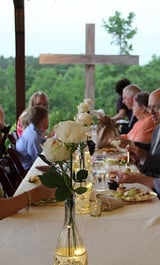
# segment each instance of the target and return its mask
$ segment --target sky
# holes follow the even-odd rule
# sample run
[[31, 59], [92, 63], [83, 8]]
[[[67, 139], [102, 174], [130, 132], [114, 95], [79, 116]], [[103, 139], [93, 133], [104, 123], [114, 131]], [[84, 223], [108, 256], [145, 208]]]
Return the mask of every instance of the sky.
[[[41, 53], [64, 54], [85, 54], [85, 28], [87, 23], [91, 23], [95, 24], [95, 54], [112, 55], [118, 54], [119, 48], [110, 44], [112, 36], [105, 31], [103, 27], [103, 20], [108, 21], [109, 17], [114, 15], [115, 11], [119, 11], [125, 20], [129, 13], [134, 11], [135, 15], [133, 26], [137, 28], [137, 33], [131, 41], [133, 48], [132, 55], [139, 55], [140, 66], [146, 64], [151, 60], [153, 55], [160, 56], [160, 33], [159, 35], [160, 19], [159, 11], [160, 9], [160, 0], [113, 0], [109, 1], [105, 0], [25, 0], [25, 54], [28, 56], [33, 56], [38, 57]], [[13, 0], [0, 0], [0, 34], [1, 38], [0, 43], [0, 56], [3, 55], [4, 57], [15, 56], [14, 12]]]

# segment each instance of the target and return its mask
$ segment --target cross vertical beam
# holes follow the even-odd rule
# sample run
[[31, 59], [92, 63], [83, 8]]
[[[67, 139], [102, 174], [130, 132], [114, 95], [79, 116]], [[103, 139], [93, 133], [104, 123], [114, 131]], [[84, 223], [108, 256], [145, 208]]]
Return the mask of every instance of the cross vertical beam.
[[[85, 98], [91, 98], [95, 103], [95, 65], [93, 64], [86, 64], [85, 67]], [[93, 24], [87, 24], [86, 27], [86, 55], [88, 55], [93, 56], [95, 53], [95, 25]]]

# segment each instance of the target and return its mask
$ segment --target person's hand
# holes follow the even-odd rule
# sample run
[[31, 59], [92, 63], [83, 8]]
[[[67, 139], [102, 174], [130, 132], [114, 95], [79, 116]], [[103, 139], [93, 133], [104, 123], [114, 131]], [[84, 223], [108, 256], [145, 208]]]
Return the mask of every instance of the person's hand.
[[55, 196], [55, 189], [48, 188], [43, 185], [40, 185], [30, 191], [31, 195], [32, 201], [33, 202], [39, 201], [45, 199], [54, 198]]
[[48, 188], [43, 185], [40, 185], [39, 188], [39, 192], [41, 195], [43, 200], [44, 199], [53, 198], [55, 195], [55, 189]]
[[133, 173], [121, 172], [117, 171], [114, 171], [110, 172], [109, 178], [111, 182], [114, 181], [112, 182], [117, 182], [117, 184], [132, 183], [141, 183], [141, 180], [143, 183], [143, 180], [144, 176], [140, 173], [141, 174], [137, 173]]
[[126, 145], [130, 145], [131, 141], [126, 138], [125, 135], [120, 135], [121, 144], [119, 145], [123, 148], [126, 148], [128, 146]]
[[119, 184], [130, 183], [136, 183], [136, 182], [138, 183], [141, 177], [141, 174], [133, 173], [121, 172], [121, 175], [118, 181]]
[[119, 178], [118, 177], [120, 174], [121, 173], [117, 170], [111, 170], [113, 171], [109, 171], [109, 179], [111, 182], [114, 181], [118, 181]]
[[118, 184], [131, 183], [139, 183], [149, 187], [152, 189], [154, 188], [154, 179], [156, 179], [150, 176], [147, 176], [140, 173], [121, 173], [121, 177], [118, 181]]

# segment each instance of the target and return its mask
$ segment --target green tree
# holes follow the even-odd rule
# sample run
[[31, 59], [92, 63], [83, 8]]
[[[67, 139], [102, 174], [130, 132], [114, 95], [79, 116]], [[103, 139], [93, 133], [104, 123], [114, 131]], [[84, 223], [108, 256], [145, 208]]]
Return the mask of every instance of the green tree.
[[133, 50], [133, 46], [127, 42], [133, 38], [133, 37], [137, 32], [137, 28], [132, 29], [132, 25], [135, 14], [132, 12], [129, 13], [126, 19], [121, 17], [121, 13], [117, 11], [116, 11], [114, 16], [109, 17], [108, 21], [107, 23], [104, 19], [103, 22], [103, 26], [105, 29], [109, 34], [112, 34], [112, 39], [111, 44], [115, 44], [115, 45], [119, 46], [119, 53], [122, 54], [130, 54], [130, 50], [131, 52]]
[[[74, 117], [77, 112], [77, 105], [83, 100], [85, 83], [84, 76], [84, 65], [67, 65], [43, 66], [38, 64], [38, 58], [30, 57], [26, 57], [26, 106], [28, 106], [28, 102], [30, 97], [35, 91], [42, 90], [48, 95], [49, 99], [50, 128], [59, 121], [71, 119]], [[150, 92], [159, 87], [160, 87], [160, 57], [153, 55], [151, 61], [147, 64], [143, 66], [137, 65], [97, 65], [95, 68], [95, 109], [103, 109], [106, 114], [113, 116], [116, 112], [116, 100], [118, 96], [115, 90], [115, 83], [120, 79], [126, 77], [134, 83], [141, 87], [141, 89]], [[10, 57], [6, 58], [0, 55], [0, 103], [3, 107], [5, 112], [6, 123], [12, 125], [16, 122], [16, 101], [15, 94], [16, 96], [15, 79], [15, 59]]]

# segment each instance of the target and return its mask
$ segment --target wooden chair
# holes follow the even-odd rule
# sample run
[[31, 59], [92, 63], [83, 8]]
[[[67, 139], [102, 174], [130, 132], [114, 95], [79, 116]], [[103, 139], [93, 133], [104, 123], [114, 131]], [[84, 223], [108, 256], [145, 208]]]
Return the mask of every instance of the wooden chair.
[[14, 189], [15, 191], [21, 182], [23, 178], [20, 174], [20, 173], [17, 169], [15, 165], [9, 155], [3, 156], [0, 161], [0, 165], [7, 176]]
[[27, 173], [22, 164], [15, 149], [10, 147], [8, 147], [7, 150], [7, 152], [16, 168], [19, 173], [19, 175], [23, 178], [25, 177], [26, 173]]
[[6, 147], [5, 143], [9, 132], [11, 127], [10, 125], [8, 126], [3, 126], [5, 127], [1, 130], [2, 138], [0, 142], [0, 157], [3, 157], [1, 156], [6, 155]]
[[9, 146], [10, 147], [14, 149], [16, 148], [16, 142], [18, 138], [18, 136], [16, 130], [12, 132], [7, 135], [8, 138], [10, 143]]
[[0, 166], [0, 183], [2, 184], [3, 192], [4, 190], [4, 195], [5, 197], [9, 197], [13, 196], [14, 193], [16, 189], [14, 188], [11, 182], [2, 166]]

